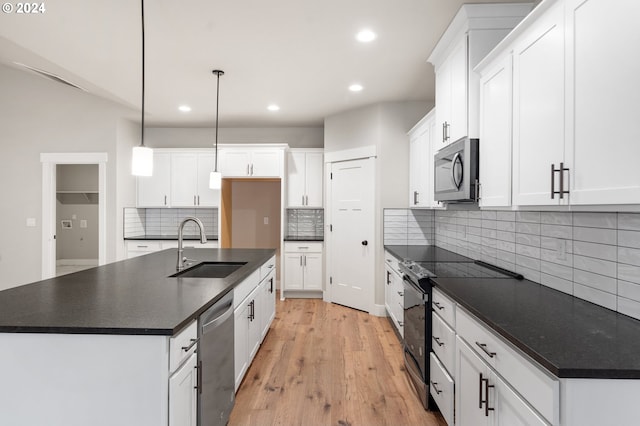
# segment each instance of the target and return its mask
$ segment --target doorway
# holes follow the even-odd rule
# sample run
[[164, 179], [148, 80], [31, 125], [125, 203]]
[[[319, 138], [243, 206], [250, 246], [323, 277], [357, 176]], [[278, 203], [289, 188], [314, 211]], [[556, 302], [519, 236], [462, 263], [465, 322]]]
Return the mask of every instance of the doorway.
[[375, 179], [373, 158], [335, 162], [330, 164], [329, 207], [331, 229], [329, 243], [329, 248], [331, 287], [330, 302], [339, 304], [368, 312], [372, 311], [374, 303], [375, 250], [376, 246], [375, 235], [374, 208], [375, 199], [374, 195]]
[[[40, 158], [42, 165], [42, 271], [42, 279], [47, 279], [55, 276], [57, 267], [57, 244], [58, 226], [63, 227], [62, 221], [57, 219], [58, 190], [57, 185], [59, 165], [97, 165], [97, 194], [93, 191], [87, 191], [87, 197], [97, 197], [97, 265], [106, 264], [106, 171], [107, 153], [41, 153]], [[79, 216], [78, 224], [79, 230], [81, 225]], [[84, 219], [89, 227], [89, 219]], [[64, 226], [69, 226], [67, 221]]]

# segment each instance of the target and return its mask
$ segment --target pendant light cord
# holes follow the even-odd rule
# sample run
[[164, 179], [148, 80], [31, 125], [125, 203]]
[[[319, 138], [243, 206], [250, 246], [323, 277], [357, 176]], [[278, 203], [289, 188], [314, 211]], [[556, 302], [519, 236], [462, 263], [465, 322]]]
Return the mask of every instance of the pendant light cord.
[[141, 0], [142, 31], [142, 98], [141, 107], [142, 111], [141, 124], [141, 146], [145, 147], [144, 146], [145, 120], [145, 32], [144, 9], [144, 0]]
[[219, 87], [220, 75], [224, 75], [224, 71], [220, 70], [214, 70], [211, 72], [217, 75], [217, 79], [216, 102], [216, 112], [215, 135], [215, 167], [214, 171], [216, 172], [218, 171], [217, 167], [218, 163], [218, 123], [219, 101]]

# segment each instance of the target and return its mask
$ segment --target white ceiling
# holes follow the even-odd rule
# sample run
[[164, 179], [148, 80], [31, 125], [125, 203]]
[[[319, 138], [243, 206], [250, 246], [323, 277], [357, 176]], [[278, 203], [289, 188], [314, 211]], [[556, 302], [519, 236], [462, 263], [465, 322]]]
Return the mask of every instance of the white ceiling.
[[[388, 101], [418, 100], [434, 102], [434, 70], [426, 59], [461, 3], [478, 3], [482, 0], [165, 0], [145, 0], [146, 97], [147, 125], [164, 126], [212, 126], [215, 114], [215, 76], [210, 72], [215, 68], [226, 71], [220, 82], [220, 127], [261, 126], [322, 126], [324, 117], [364, 105]], [[45, 13], [34, 15], [0, 14], [0, 62], [13, 66], [17, 62], [48, 71], [62, 77], [94, 94], [136, 109], [140, 108], [141, 86], [141, 29], [140, 0], [45, 0]], [[368, 45], [354, 40], [355, 32], [366, 27], [375, 31], [379, 37]], [[358, 93], [349, 92], [346, 87], [355, 82], [362, 83], [364, 90]], [[191, 105], [192, 113], [182, 113], [176, 108], [182, 104]], [[282, 109], [275, 113], [266, 110], [269, 103], [277, 103]]]

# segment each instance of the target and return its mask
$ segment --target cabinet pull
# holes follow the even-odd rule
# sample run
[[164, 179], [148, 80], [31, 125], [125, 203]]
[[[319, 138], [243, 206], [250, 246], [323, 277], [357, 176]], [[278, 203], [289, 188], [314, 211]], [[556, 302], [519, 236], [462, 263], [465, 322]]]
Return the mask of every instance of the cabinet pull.
[[482, 398], [483, 380], [484, 380], [483, 377], [482, 373], [479, 373], [479, 409], [482, 409], [482, 405], [484, 402]]
[[302, 204], [304, 207], [305, 203], [305, 200], [304, 195], [300, 196], [302, 197]]
[[302, 256], [304, 257], [304, 266], [306, 267], [307, 262], [306, 261], [306, 255]]
[[480, 184], [478, 179], [476, 179], [475, 182], [475, 201], [479, 201], [480, 199]]
[[442, 390], [440, 390], [435, 386], [439, 383], [431, 381], [430, 382], [433, 389], [438, 395], [442, 393]]
[[148, 248], [148, 246], [146, 245], [137, 245], [137, 248]]
[[398, 321], [398, 324], [401, 326], [405, 325], [404, 324], [404, 322], [402, 321]]
[[247, 164], [247, 175], [250, 175], [250, 166], [251, 165]]
[[445, 345], [443, 342], [441, 342], [439, 337], [433, 336], [433, 340], [437, 343], [439, 347], [441, 347]]
[[193, 387], [199, 392], [197, 393], [201, 394], [202, 392], [202, 361], [198, 361], [197, 365], [195, 368], [197, 372], [196, 377], [196, 386]]
[[165, 195], [164, 198], [164, 204], [166, 207], [167, 203], [167, 195]]
[[183, 346], [182, 349], [183, 351], [188, 352], [190, 351], [193, 346], [194, 346], [198, 343], [199, 339], [190, 339], [190, 344], [187, 346]]
[[495, 352], [491, 352], [487, 349], [487, 345], [483, 343], [475, 342], [476, 345], [487, 355], [491, 358], [493, 358], [496, 354]]
[[193, 196], [193, 201], [194, 205], [197, 205], [196, 200], [196, 195]]
[[446, 120], [442, 125], [442, 142], [444, 143], [446, 140]]
[[433, 302], [433, 304], [438, 310], [442, 310], [446, 308], [445, 307], [441, 305], [437, 302]]
[[197, 199], [197, 204], [199, 207], [200, 203], [200, 197], [198, 194]]
[[386, 271], [387, 278], [386, 279], [386, 284], [389, 285], [390, 283], [390, 272], [388, 271]]
[[274, 278], [272, 278], [274, 277], [270, 278], [270, 293], [273, 293], [273, 282]]
[[302, 266], [302, 255], [300, 255], [300, 266]]
[[[568, 172], [570, 168], [565, 168], [563, 162], [561, 162], [558, 169], [555, 168], [555, 164], [551, 164], [551, 198], [552, 200], [557, 193], [560, 199], [564, 199], [564, 194], [569, 194], [570, 191], [564, 189], [564, 171]], [[560, 177], [559, 178], [559, 189], [557, 192], [555, 189], [555, 173], [559, 173]]]
[[417, 205], [418, 203], [418, 192], [416, 191], [414, 191], [413, 196], [414, 200], [413, 198], [414, 205]]
[[485, 394], [486, 398], [484, 402], [485, 404], [485, 416], [488, 417], [489, 415], [489, 411], [494, 411], [494, 408], [490, 407], [489, 406], [489, 388], [493, 388], [496, 386], [492, 385], [489, 385], [489, 380], [488, 378], [486, 379], [482, 379], [483, 382], [484, 380], [485, 388]]
[[251, 164], [251, 171], [250, 175], [253, 175], [254, 173], [254, 166], [255, 165]]
[[404, 293], [400, 291], [397, 292], [399, 296], [403, 297]]

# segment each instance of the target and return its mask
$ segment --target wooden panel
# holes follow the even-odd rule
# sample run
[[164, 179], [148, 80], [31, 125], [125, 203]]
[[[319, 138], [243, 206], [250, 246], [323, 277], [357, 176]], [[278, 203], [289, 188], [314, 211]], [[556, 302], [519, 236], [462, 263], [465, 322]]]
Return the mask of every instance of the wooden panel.
[[220, 232], [220, 248], [231, 248], [232, 234], [232, 181], [228, 179], [222, 179], [221, 192], [220, 218], [221, 227]]

